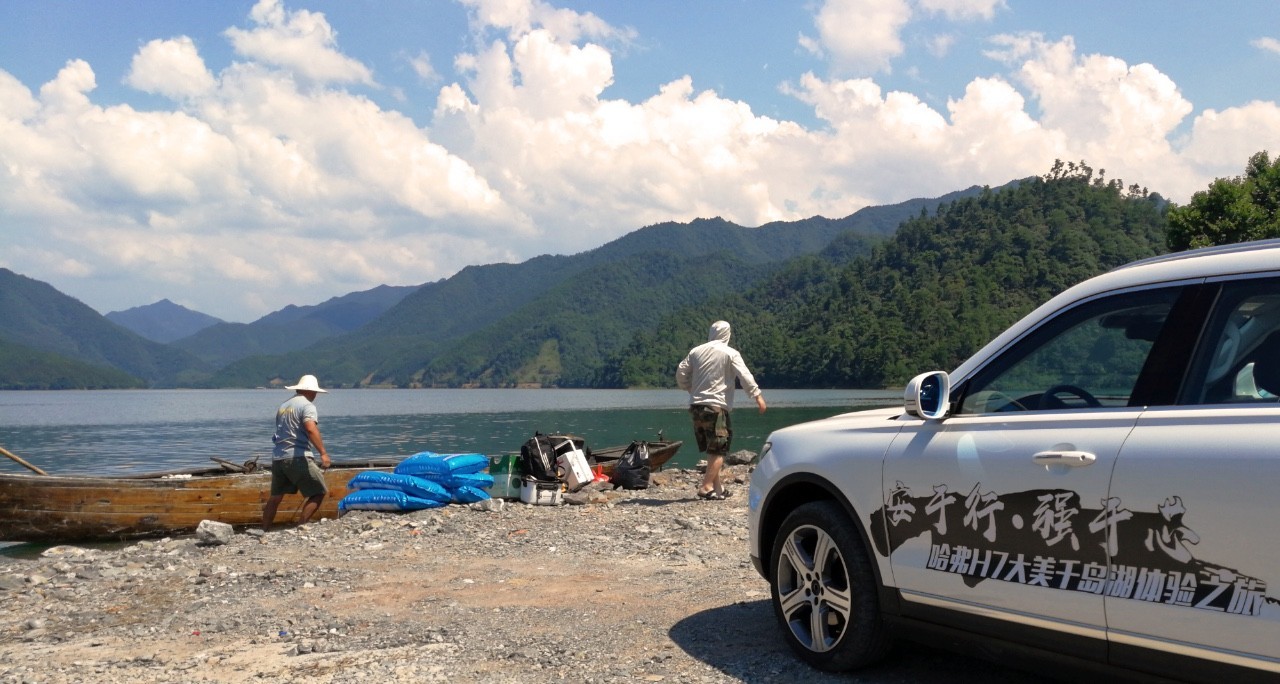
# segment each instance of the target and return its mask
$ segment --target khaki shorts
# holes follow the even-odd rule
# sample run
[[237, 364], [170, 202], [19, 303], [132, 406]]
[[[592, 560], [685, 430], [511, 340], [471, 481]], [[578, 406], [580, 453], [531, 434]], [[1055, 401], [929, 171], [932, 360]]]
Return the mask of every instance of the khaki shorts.
[[691, 405], [689, 411], [692, 417], [694, 434], [699, 451], [714, 455], [727, 455], [731, 446], [732, 432], [729, 409], [714, 406], [698, 405]]
[[305, 457], [272, 460], [271, 497], [299, 492], [306, 498], [327, 493], [327, 486], [320, 468], [312, 459]]

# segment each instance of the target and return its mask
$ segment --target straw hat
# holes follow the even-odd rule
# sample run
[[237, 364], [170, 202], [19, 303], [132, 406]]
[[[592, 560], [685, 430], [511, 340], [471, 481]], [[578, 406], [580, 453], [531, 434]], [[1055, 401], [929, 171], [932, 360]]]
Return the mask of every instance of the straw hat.
[[292, 386], [286, 386], [286, 389], [292, 390], [321, 393], [325, 393], [328, 391], [320, 388], [316, 376], [308, 374], [302, 376], [297, 384]]

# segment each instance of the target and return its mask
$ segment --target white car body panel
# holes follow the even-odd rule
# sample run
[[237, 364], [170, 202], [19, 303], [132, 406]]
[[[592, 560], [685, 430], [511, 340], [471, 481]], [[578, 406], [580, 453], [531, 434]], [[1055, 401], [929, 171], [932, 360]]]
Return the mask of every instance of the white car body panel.
[[[779, 430], [770, 436], [770, 456], [761, 460], [752, 476], [749, 493], [749, 535], [752, 550], [759, 546], [759, 516], [766, 485], [798, 473], [815, 476], [829, 482], [845, 494], [855, 509], [862, 513], [862, 529], [868, 529], [870, 512], [878, 506], [881, 499], [881, 485], [879, 465], [865, 466], [882, 462], [886, 450], [901, 427], [901, 422], [892, 419], [901, 413], [901, 409], [873, 409], [841, 415]], [[888, 558], [875, 558], [883, 577], [889, 577]]]
[[1280, 404], [1153, 408], [1144, 415], [1123, 450], [1113, 478], [1112, 493], [1129, 508], [1160, 514], [1144, 538], [1123, 541], [1136, 547], [1137, 556], [1116, 559], [1118, 563], [1143, 568], [1149, 558], [1183, 561], [1181, 574], [1165, 573], [1163, 590], [1149, 592], [1142, 600], [1107, 599], [1107, 618], [1113, 634], [1147, 647], [1178, 652], [1187, 644], [1197, 644], [1223, 658], [1236, 655], [1268, 661], [1270, 671], [1280, 673], [1280, 610], [1272, 585], [1280, 580], [1280, 524], [1276, 524], [1280, 497]]
[[[1141, 410], [1120, 408], [1101, 411], [1052, 411], [953, 417], [904, 430], [890, 450], [885, 466], [886, 504], [892, 511], [897, 487], [908, 491], [888, 517], [894, 582], [901, 589], [958, 601], [963, 610], [1034, 616], [1046, 626], [1076, 633], [1106, 629], [1102, 596], [1077, 589], [1085, 569], [1078, 561], [1084, 555], [1094, 561], [1093, 574], [1106, 572], [1106, 549], [1096, 542], [1108, 532], [1101, 524], [1095, 537], [1084, 537], [1071, 531], [1084, 509], [1097, 508], [1107, 498], [1111, 469]], [[1055, 448], [1093, 453], [1097, 460], [1087, 466], [1047, 468], [1032, 461], [1034, 454]]]

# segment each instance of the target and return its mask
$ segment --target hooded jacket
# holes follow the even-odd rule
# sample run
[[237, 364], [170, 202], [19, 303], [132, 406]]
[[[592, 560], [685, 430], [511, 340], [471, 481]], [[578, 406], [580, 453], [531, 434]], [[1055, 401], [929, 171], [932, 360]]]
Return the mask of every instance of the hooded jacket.
[[762, 392], [738, 351], [729, 346], [731, 331], [729, 323], [719, 320], [710, 326], [708, 342], [693, 348], [679, 364], [676, 374], [676, 382], [679, 387], [689, 392], [691, 404], [698, 405], [716, 406], [732, 409], [735, 384], [740, 381], [742, 387], [753, 400]]

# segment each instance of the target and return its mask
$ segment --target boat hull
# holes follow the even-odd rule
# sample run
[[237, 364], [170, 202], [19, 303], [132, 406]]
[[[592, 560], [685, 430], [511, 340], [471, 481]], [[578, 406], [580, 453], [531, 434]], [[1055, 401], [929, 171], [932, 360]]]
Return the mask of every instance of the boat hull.
[[[270, 487], [271, 472], [234, 473], [208, 470], [127, 477], [92, 477], [9, 474], [0, 475], [0, 540], [49, 543], [120, 540], [193, 532], [203, 519], [239, 526], [259, 525]], [[315, 517], [337, 518], [337, 503], [345, 494], [347, 482], [359, 473], [374, 470], [390, 471], [395, 462], [352, 465], [339, 463], [324, 472], [329, 492]], [[304, 498], [296, 494], [284, 498], [276, 517], [277, 524], [296, 523]]]
[[[673, 457], [682, 445], [683, 441], [662, 441], [660, 442], [647, 442], [649, 453], [649, 462], [651, 471], [657, 471]], [[605, 475], [611, 476], [625, 450], [629, 445], [625, 445], [597, 450], [592, 449], [592, 456]]]

